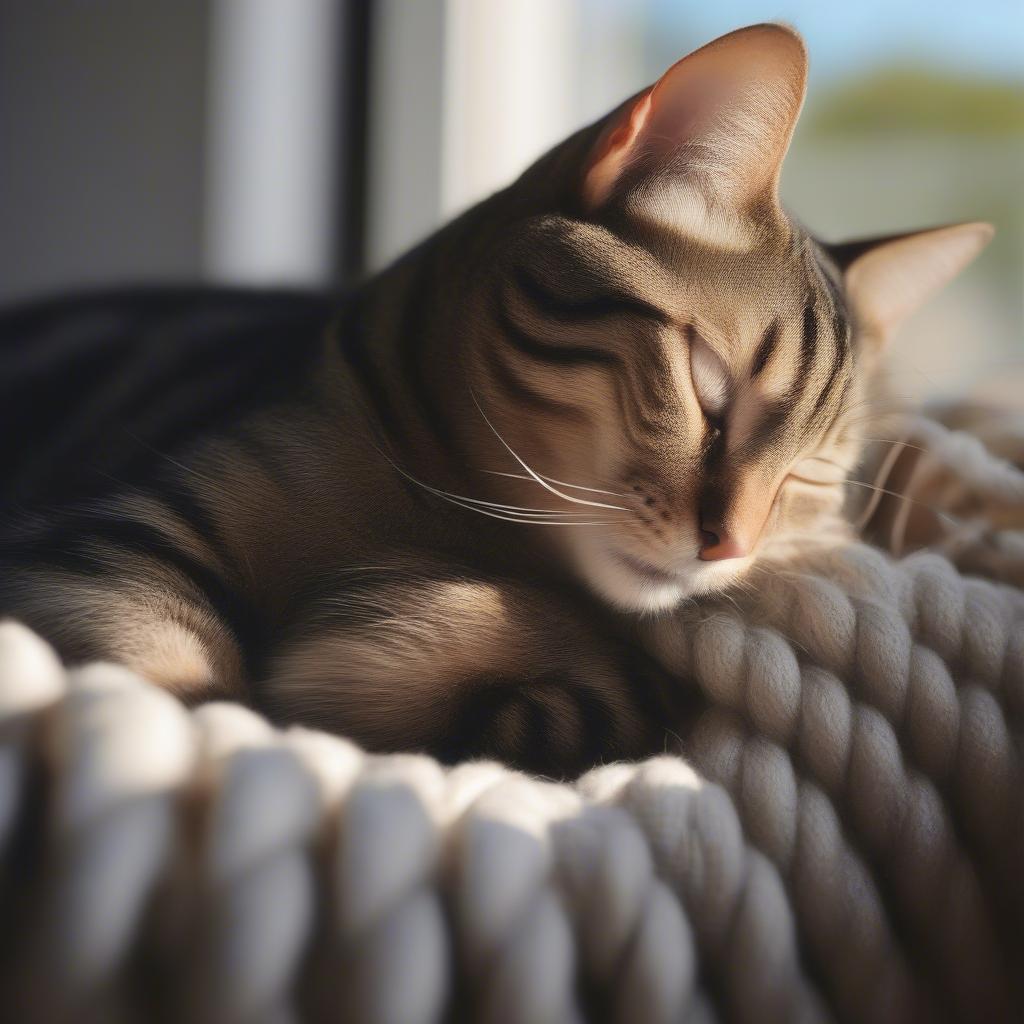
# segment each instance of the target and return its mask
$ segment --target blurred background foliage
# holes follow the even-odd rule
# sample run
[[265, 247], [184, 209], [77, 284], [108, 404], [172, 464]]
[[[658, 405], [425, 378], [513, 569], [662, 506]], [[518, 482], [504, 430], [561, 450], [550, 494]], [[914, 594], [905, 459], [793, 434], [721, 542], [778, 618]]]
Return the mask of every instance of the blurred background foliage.
[[1011, 139], [1024, 137], [1024, 92], [1018, 84], [1009, 81], [943, 73], [934, 67], [894, 65], [881, 68], [844, 80], [815, 99], [803, 126], [804, 136], [818, 138], [836, 137], [919, 136], [959, 136], [984, 138]]

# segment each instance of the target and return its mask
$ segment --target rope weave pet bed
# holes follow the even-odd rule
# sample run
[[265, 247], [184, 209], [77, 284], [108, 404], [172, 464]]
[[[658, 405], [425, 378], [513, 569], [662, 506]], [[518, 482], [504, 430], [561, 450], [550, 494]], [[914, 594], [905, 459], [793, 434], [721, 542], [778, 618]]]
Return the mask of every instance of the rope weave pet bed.
[[[1024, 1020], [1024, 789], [1020, 758], [1024, 711], [1024, 477], [1007, 461], [1024, 451], [1024, 430], [1004, 418], [966, 423], [972, 436], [923, 420], [912, 423], [913, 442], [929, 449], [903, 468], [904, 492], [943, 504], [957, 520], [908, 520], [901, 508], [872, 510], [888, 542], [933, 546], [899, 561], [862, 542], [817, 546], [760, 573], [747, 595], [687, 609], [649, 626], [648, 644], [687, 687], [698, 687], [708, 708], [685, 738], [686, 756], [599, 767], [572, 785], [538, 781], [485, 762], [445, 769], [421, 756], [369, 756], [344, 740], [301, 728], [279, 731], [242, 706], [217, 703], [188, 711], [172, 697], [115, 666], [93, 665], [66, 672], [43, 642], [18, 624], [0, 625], [0, 1005], [11, 1020], [286, 1022], [306, 1019], [413, 1024], [458, 1018], [502, 1022]], [[990, 578], [961, 576], [954, 562]]]

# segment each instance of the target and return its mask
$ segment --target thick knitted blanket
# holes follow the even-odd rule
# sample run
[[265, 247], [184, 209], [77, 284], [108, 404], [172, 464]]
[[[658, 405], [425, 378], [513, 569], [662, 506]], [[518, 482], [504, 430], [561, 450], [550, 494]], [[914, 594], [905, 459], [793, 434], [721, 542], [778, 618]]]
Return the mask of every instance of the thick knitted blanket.
[[191, 710], [117, 666], [64, 669], [44, 642], [16, 623], [0, 628], [0, 1018], [16, 1021], [358, 1022], [801, 1021], [1024, 1021], [1024, 590], [1024, 474], [1024, 424], [960, 412], [907, 425], [906, 444], [882, 449], [875, 460], [895, 497], [863, 506], [860, 521], [875, 542], [820, 538], [811, 549], [776, 556], [741, 595], [693, 606], [649, 625], [647, 641], [682, 689], [699, 694], [704, 711], [680, 737], [685, 755], [599, 767], [573, 784], [553, 784], [481, 762], [446, 769], [422, 756], [369, 756], [345, 740], [301, 728], [280, 731], [240, 705], [216, 704]]

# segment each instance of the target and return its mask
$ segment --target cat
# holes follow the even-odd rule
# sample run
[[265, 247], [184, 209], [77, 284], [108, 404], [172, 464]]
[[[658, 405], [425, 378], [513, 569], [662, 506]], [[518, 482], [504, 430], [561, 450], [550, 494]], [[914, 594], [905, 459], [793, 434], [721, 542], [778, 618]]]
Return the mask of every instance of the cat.
[[818, 242], [780, 208], [778, 178], [804, 97], [807, 60], [802, 40], [789, 28], [766, 23], [731, 32], [680, 60], [656, 83], [542, 157], [512, 185], [466, 212], [386, 270], [344, 295], [173, 288], [78, 296], [16, 308], [2, 316], [3, 509], [0, 530], [0, 611], [33, 626], [70, 662], [117, 661], [190, 701], [232, 697], [274, 716], [340, 731], [375, 751], [424, 750], [448, 760], [482, 755], [548, 774], [570, 775], [597, 761], [662, 750], [683, 687], [671, 685], [632, 640], [632, 622], [741, 583], [772, 538], [809, 536], [837, 517], [885, 341], [908, 313], [972, 259], [992, 234], [988, 224], [963, 224], [841, 246]]

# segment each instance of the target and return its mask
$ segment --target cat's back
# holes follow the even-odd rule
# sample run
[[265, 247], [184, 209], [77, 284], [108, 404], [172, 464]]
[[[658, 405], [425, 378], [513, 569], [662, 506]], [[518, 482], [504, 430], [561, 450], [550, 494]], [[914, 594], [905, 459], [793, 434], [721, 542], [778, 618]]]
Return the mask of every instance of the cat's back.
[[325, 293], [204, 287], [151, 287], [84, 293], [23, 304], [0, 312], [0, 509], [22, 508], [87, 499], [115, 483], [133, 483], [143, 477], [155, 459], [172, 453], [203, 434], [288, 391], [309, 372], [338, 300]]

